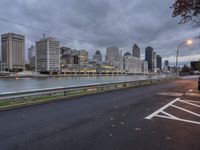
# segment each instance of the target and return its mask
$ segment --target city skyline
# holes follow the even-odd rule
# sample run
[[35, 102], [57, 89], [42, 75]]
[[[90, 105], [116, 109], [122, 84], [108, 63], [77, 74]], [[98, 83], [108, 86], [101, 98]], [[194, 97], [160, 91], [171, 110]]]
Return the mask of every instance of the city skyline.
[[[182, 41], [189, 38], [194, 38], [198, 36], [199, 30], [198, 28], [193, 28], [190, 24], [182, 25], [178, 25], [179, 19], [171, 17], [171, 10], [169, 7], [173, 4], [171, 2], [155, 0], [148, 2], [142, 0], [138, 2], [128, 0], [124, 2], [118, 1], [113, 2], [112, 0], [108, 1], [93, 1], [89, 0], [83, 3], [71, 0], [67, 1], [60, 0], [53, 4], [50, 2], [45, 4], [41, 3], [40, 7], [34, 7], [37, 3], [37, 1], [16, 1], [11, 4], [9, 1], [1, 0], [0, 6], [8, 6], [1, 8], [1, 13], [5, 16], [0, 16], [1, 20], [0, 30], [1, 34], [9, 32], [13, 32], [27, 36], [27, 42], [26, 51], [35, 41], [41, 37], [42, 31], [36, 30], [11, 23], [12, 21], [40, 29], [45, 29], [49, 32], [48, 35], [55, 37], [60, 41], [62, 45], [71, 47], [88, 49], [91, 57], [98, 48], [102, 53], [104, 55], [106, 51], [106, 47], [115, 46], [130, 52], [132, 47], [133, 42], [138, 44], [142, 51], [142, 57], [144, 57], [144, 49], [149, 45], [153, 47], [161, 55], [169, 59], [173, 64], [175, 61], [176, 46]], [[199, 48], [199, 40], [196, 40], [195, 44], [190, 47], [183, 47], [181, 53], [180, 60], [180, 64], [189, 63], [189, 61], [199, 59], [200, 55]], [[2, 18], [8, 19], [6, 23]], [[148, 18], [151, 18], [149, 23], [147, 22]], [[56, 9], [57, 8], [63, 8], [65, 5], [65, 9]], [[150, 14], [148, 10], [152, 10]], [[41, 17], [40, 14], [44, 14]], [[14, 11], [9, 11], [11, 9]]]

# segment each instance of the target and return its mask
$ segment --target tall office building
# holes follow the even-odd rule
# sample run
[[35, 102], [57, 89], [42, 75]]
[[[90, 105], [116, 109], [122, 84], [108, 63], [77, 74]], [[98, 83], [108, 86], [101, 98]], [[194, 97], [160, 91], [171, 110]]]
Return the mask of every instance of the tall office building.
[[140, 47], [139, 49], [138, 45], [134, 44], [132, 51], [133, 58], [134, 57], [140, 57]]
[[156, 60], [157, 58], [157, 68], [161, 70], [162, 70], [162, 57], [159, 55], [158, 54]]
[[100, 51], [98, 49], [93, 56], [93, 59], [98, 61], [101, 62], [102, 62], [102, 55]]
[[157, 54], [154, 50], [153, 55], [153, 71], [152, 72], [156, 73], [157, 71]]
[[36, 42], [36, 54], [37, 66], [37, 70], [40, 72], [56, 72], [60, 71], [60, 42], [53, 38], [44, 38], [39, 41]]
[[1, 35], [2, 53], [2, 63], [5, 63], [5, 69], [9, 71], [23, 71], [25, 68], [25, 37], [22, 35], [17, 34], [13, 33], [7, 33], [9, 34], [5, 34]]
[[28, 60], [30, 63], [31, 58], [35, 56], [36, 55], [36, 51], [35, 46], [32, 45], [28, 50]]
[[145, 59], [148, 63], [148, 68], [150, 72], [153, 72], [154, 70], [154, 63], [155, 65], [154, 56], [154, 51], [152, 47], [147, 47], [145, 50]]
[[86, 66], [88, 63], [89, 57], [88, 59], [89, 55], [87, 50], [80, 50], [79, 52], [78, 50], [78, 54], [79, 64], [81, 66]]
[[119, 61], [120, 57], [120, 52], [118, 47], [108, 47], [106, 53], [105, 60], [109, 62], [110, 63], [112, 63], [116, 61]]

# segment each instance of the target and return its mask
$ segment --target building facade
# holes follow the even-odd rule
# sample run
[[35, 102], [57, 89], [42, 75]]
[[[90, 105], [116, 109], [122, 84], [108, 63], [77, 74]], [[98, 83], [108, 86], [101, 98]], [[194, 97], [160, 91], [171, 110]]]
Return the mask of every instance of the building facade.
[[78, 62], [79, 60], [78, 64], [81, 66], [87, 66], [89, 61], [89, 55], [87, 50], [82, 50], [78, 51]]
[[144, 60], [143, 59], [143, 63], [142, 70], [143, 74], [148, 74], [149, 73], [148, 66], [148, 62]]
[[61, 56], [65, 54], [67, 54], [71, 52], [71, 48], [67, 47], [62, 47], [61, 46], [60, 51]]
[[36, 51], [35, 46], [32, 45], [28, 50], [28, 60], [30, 63], [31, 58], [35, 56], [36, 55]]
[[36, 50], [37, 70], [40, 72], [59, 72], [60, 70], [60, 42], [53, 38], [44, 38], [39, 41], [36, 42]]
[[154, 70], [154, 62], [155, 64], [154, 57], [154, 51], [152, 47], [147, 47], [145, 50], [145, 59], [148, 63], [148, 68], [150, 72], [153, 72]]
[[143, 72], [143, 61], [138, 57], [134, 57], [129, 53], [128, 52], [124, 54], [124, 61], [123, 70], [128, 74], [142, 74]]
[[156, 60], [157, 58], [157, 68], [160, 70], [162, 70], [162, 57], [159, 55], [158, 54]]
[[98, 61], [101, 62], [102, 62], [102, 55], [100, 51], [98, 49], [93, 56], [93, 59]]
[[137, 44], [134, 44], [134, 45], [132, 49], [132, 53], [133, 57], [139, 57], [140, 59], [140, 49]]
[[66, 67], [74, 68], [85, 67], [88, 65], [89, 61], [89, 55], [87, 51], [85, 50], [70, 50], [66, 52], [61, 55], [61, 65], [65, 66]]
[[119, 61], [120, 57], [120, 52], [118, 47], [108, 47], [106, 53], [105, 60], [108, 62], [112, 63], [116, 61]]
[[5, 63], [5, 69], [9, 71], [13, 71], [15, 72], [17, 71], [21, 71], [25, 70], [25, 37], [22, 35], [17, 34], [13, 33], [7, 33], [9, 34], [5, 34], [1, 35], [2, 53], [2, 63]]

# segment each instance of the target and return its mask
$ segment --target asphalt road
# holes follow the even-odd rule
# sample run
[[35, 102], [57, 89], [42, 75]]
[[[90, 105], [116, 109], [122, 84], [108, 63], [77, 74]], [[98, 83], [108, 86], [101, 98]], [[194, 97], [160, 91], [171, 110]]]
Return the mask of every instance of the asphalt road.
[[[167, 104], [177, 98], [177, 96], [163, 95], [157, 95], [158, 93], [165, 92], [174, 92], [185, 93], [192, 89], [193, 90], [197, 88], [196, 80], [191, 79], [185, 80], [174, 81], [166, 83], [136, 88], [93, 95], [75, 99], [36, 106], [15, 110], [0, 112], [0, 150], [200, 150], [200, 124], [196, 124], [180, 121], [154, 117], [150, 120], [144, 119], [146, 117]], [[191, 115], [189, 116], [179, 110], [169, 110], [167, 112], [174, 113], [180, 117], [192, 119], [200, 122], [199, 117]], [[200, 101], [200, 97], [190, 96], [178, 96], [183, 100], [188, 99], [186, 100]], [[195, 108], [194, 106], [181, 104], [183, 107], [200, 114], [200, 108]]]

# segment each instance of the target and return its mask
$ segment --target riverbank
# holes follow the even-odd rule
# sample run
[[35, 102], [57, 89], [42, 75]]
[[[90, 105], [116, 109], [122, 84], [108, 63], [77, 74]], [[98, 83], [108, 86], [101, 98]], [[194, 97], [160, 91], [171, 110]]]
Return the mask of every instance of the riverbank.
[[33, 91], [31, 92], [27, 91], [20, 93], [9, 93], [1, 95], [0, 96], [0, 111], [1, 111], [20, 108], [30, 106], [43, 104], [52, 102], [68, 100], [73, 98], [85, 96], [93, 94], [97, 94], [112, 91], [138, 87], [167, 82], [175, 79], [173, 78], [166, 78], [164, 79], [145, 80], [137, 81], [123, 82], [106, 84], [92, 85], [77, 87], [66, 88], [46, 89], [42, 91]]

